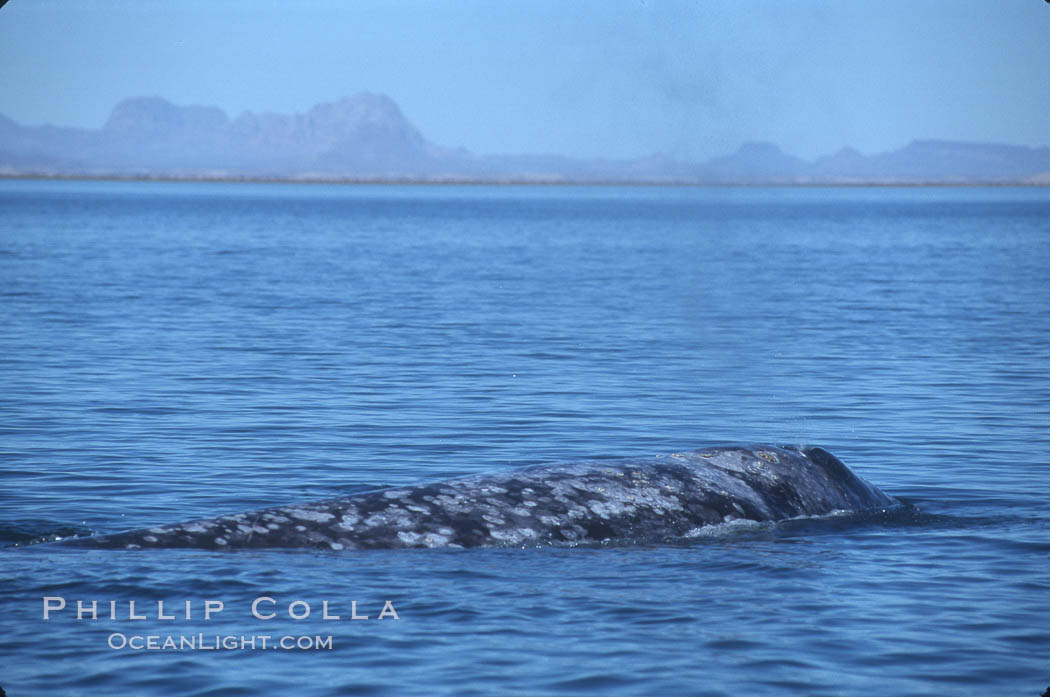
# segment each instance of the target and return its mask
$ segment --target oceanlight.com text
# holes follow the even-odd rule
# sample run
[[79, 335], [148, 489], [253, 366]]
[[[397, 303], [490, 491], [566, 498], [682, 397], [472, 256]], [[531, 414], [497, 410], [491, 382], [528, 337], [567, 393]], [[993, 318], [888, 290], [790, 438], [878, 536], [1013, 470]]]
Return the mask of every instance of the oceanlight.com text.
[[107, 641], [108, 648], [115, 650], [146, 651], [225, 651], [248, 650], [273, 650], [296, 651], [333, 650], [333, 636], [285, 635], [281, 636], [265, 635], [222, 635], [198, 633], [194, 634], [152, 634], [148, 635], [116, 633], [109, 634]]

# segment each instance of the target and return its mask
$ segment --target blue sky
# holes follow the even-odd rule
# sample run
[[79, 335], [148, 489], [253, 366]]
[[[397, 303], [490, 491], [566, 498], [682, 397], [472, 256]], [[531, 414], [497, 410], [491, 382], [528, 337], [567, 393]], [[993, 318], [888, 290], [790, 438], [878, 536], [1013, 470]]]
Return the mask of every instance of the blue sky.
[[692, 160], [725, 154], [748, 140], [767, 140], [807, 159], [850, 145], [868, 154], [900, 147], [916, 137], [1050, 145], [1050, 5], [1042, 0], [703, 0], [688, 2], [649, 0], [443, 0], [439, 1], [351, 0], [11, 0], [0, 11], [0, 113], [28, 125], [100, 127], [117, 101], [130, 96], [161, 95], [179, 104], [215, 104], [234, 117], [243, 110], [292, 113], [363, 90], [389, 94], [430, 141], [483, 153], [557, 153], [575, 156], [637, 157], [659, 152]]

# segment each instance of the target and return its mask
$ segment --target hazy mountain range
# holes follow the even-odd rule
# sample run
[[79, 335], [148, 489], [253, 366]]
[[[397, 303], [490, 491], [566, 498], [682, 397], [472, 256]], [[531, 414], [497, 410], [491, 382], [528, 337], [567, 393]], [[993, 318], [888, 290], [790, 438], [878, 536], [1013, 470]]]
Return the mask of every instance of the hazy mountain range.
[[246, 112], [231, 120], [220, 108], [205, 106], [178, 106], [158, 97], [127, 99], [116, 106], [102, 129], [81, 129], [50, 126], [26, 127], [0, 115], [0, 175], [321, 179], [350, 180], [618, 182], [669, 182], [721, 184], [864, 183], [1015, 183], [1050, 184], [1050, 148], [928, 140], [915, 141], [899, 149], [869, 157], [849, 148], [811, 162], [795, 158], [771, 143], [747, 143], [730, 155], [696, 163], [657, 156], [633, 160], [582, 159], [535, 155], [477, 155], [463, 149], [446, 148], [429, 142], [403, 115], [395, 102], [382, 94], [362, 93], [331, 103], [318, 104], [305, 113], [292, 115]]

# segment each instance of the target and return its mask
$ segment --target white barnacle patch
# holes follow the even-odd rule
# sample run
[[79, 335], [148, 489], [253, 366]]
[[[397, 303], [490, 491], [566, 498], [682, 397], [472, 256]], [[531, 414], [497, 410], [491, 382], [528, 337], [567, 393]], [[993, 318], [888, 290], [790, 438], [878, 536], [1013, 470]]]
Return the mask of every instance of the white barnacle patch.
[[451, 537], [433, 533], [429, 533], [423, 536], [423, 542], [427, 547], [432, 548], [448, 546]]
[[502, 542], [516, 543], [521, 542], [524, 538], [520, 530], [510, 529], [512, 530], [493, 530], [489, 533], [493, 539]]
[[304, 532], [308, 529], [305, 526], [301, 525], [297, 525], [296, 524], [295, 529], [300, 532]]
[[571, 541], [580, 539], [582, 535], [582, 530], [576, 526], [562, 528], [559, 532], [564, 538]]
[[396, 528], [409, 528], [414, 526], [414, 520], [412, 515], [407, 511], [396, 506], [392, 506], [377, 512], [365, 519], [365, 525], [372, 527], [377, 526], [382, 526]]
[[352, 530], [356, 524], [360, 522], [360, 518], [358, 515], [348, 513], [342, 515], [340, 522], [336, 524], [336, 527], [345, 530]]
[[400, 489], [390, 490], [383, 493], [384, 498], [391, 499], [400, 499], [404, 498], [410, 494], [410, 490]]
[[431, 509], [427, 507], [414, 505], [406, 505], [405, 508], [410, 511], [427, 515], [431, 513]]
[[457, 497], [442, 495], [436, 498], [434, 503], [442, 510], [448, 513], [459, 513], [468, 512], [471, 507], [464, 499]]
[[481, 516], [484, 520], [494, 525], [502, 525], [506, 522], [503, 518], [489, 513], [486, 513]]
[[747, 463], [745, 469], [748, 473], [753, 474], [761, 474], [766, 466], [764, 462], [760, 461], [754, 461]]
[[270, 530], [278, 530], [280, 529], [280, 525], [270, 522], [272, 523], [267, 523], [266, 527]]
[[267, 534], [271, 531], [266, 527], [258, 525], [253, 525], [251, 528], [252, 532], [263, 534]]
[[414, 545], [419, 543], [423, 536], [422, 534], [416, 532], [404, 531], [399, 531], [397, 536], [401, 541], [407, 545]]
[[194, 523], [192, 524], [184, 525], [182, 529], [186, 532], [195, 533], [203, 533], [207, 532], [208, 528], [213, 526], [206, 526], [199, 523]]
[[523, 505], [527, 507], [534, 507], [538, 505], [536, 501], [532, 500], [525, 500], [527, 501], [523, 501]]
[[153, 527], [148, 530], [149, 532], [157, 534], [162, 534], [166, 532], [165, 529], [158, 527]]
[[622, 507], [619, 504], [602, 502], [595, 500], [591, 500], [586, 503], [595, 514], [604, 519], [616, 515], [622, 511]]
[[[144, 541], [152, 543], [156, 543], [159, 539], [154, 536], [150, 535], [147, 535], [143, 537]], [[151, 529], [151, 531], [156, 531], [155, 529]]]
[[543, 524], [550, 527], [556, 526], [560, 524], [560, 520], [555, 517], [544, 515], [538, 517], [538, 520]]
[[331, 542], [330, 540], [329, 545], [332, 550], [339, 551], [344, 549], [344, 544], [337, 542]]
[[452, 536], [454, 533], [453, 529], [448, 527], [441, 527], [436, 531], [440, 534], [446, 536]]
[[276, 523], [289, 523], [290, 519], [283, 515], [267, 513], [263, 517], [267, 520], [272, 521]]
[[296, 519], [320, 523], [327, 522], [333, 519], [334, 515], [330, 513], [322, 511], [317, 511], [306, 509], [289, 509], [289, 515]]
[[226, 540], [221, 537], [217, 537], [214, 539], [214, 543], [219, 546], [225, 546], [228, 544]]
[[630, 498], [636, 505], [653, 511], [658, 513], [662, 513], [668, 510], [681, 510], [682, 506], [676, 497], [668, 497], [659, 489], [650, 486], [639, 488], [635, 490], [635, 495]]
[[531, 512], [528, 507], [520, 506], [510, 509], [510, 512], [518, 516], [525, 517], [531, 516]]
[[567, 513], [570, 518], [585, 518], [589, 516], [590, 512], [586, 507], [574, 504], [568, 507]]

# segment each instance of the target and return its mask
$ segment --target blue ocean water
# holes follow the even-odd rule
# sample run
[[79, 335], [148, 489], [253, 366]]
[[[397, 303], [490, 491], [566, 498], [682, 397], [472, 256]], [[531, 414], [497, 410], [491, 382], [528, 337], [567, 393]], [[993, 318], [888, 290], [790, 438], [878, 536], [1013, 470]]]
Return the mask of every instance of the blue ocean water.
[[[0, 409], [0, 628], [1, 684], [9, 695], [815, 695], [1039, 695], [1050, 683], [1050, 192], [1046, 189], [335, 186], [270, 184], [59, 182], [0, 180]], [[87, 551], [27, 543], [70, 534], [114, 531], [522, 465], [673, 452], [724, 442], [820, 443], [877, 486], [911, 505], [903, 514], [809, 520], [725, 531], [675, 544], [330, 553], [307, 551]], [[321, 637], [320, 649], [202, 649], [211, 637]], [[137, 650], [119, 638], [199, 636], [197, 650]], [[76, 601], [98, 601], [100, 619], [76, 619]], [[43, 620], [44, 598], [62, 598], [68, 606]], [[257, 598], [272, 608], [272, 620], [251, 615]], [[399, 617], [377, 619], [387, 600]], [[204, 619], [209, 600], [225, 608]]]

